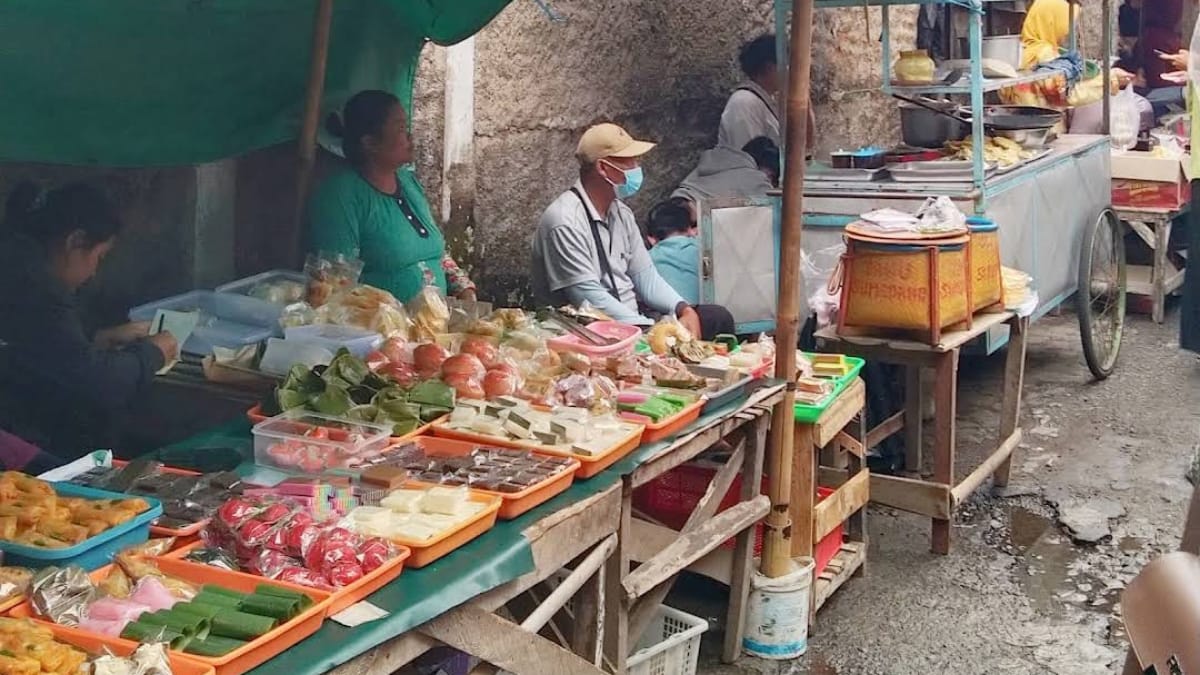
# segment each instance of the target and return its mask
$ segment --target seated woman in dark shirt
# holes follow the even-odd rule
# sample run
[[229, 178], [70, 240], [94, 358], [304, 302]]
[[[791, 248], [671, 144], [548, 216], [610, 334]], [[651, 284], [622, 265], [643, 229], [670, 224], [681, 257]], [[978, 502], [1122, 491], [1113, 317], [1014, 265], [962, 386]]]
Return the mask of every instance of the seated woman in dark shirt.
[[[94, 276], [100, 263], [114, 245], [121, 223], [112, 204], [95, 188], [75, 183], [43, 195], [30, 182], [16, 187], [6, 203], [4, 226], [0, 229], [0, 428], [62, 460], [74, 459], [90, 451], [111, 446], [113, 419], [143, 393], [159, 368], [178, 355], [178, 343], [168, 332], [148, 337], [148, 324], [129, 324], [87, 335], [74, 300], [77, 290]], [[0, 459], [5, 466], [21, 463], [24, 458], [16, 443], [0, 444]]]

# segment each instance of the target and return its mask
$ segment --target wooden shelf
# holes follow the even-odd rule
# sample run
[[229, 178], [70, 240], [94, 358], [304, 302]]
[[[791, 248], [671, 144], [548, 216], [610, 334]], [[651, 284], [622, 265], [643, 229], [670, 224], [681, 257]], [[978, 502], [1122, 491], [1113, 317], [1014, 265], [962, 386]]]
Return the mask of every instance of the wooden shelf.
[[862, 568], [866, 560], [867, 550], [867, 542], [846, 541], [838, 552], [830, 561], [816, 580], [814, 586], [813, 615], [817, 612], [834, 593]]

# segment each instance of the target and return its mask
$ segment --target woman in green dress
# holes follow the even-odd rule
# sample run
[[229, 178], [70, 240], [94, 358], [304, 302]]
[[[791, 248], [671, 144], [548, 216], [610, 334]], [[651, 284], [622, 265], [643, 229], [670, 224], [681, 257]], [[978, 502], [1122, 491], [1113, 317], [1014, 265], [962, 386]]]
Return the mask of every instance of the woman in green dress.
[[475, 300], [475, 286], [446, 251], [444, 237], [434, 221], [433, 213], [412, 168], [413, 151], [405, 111], [397, 97], [385, 91], [367, 90], [354, 95], [346, 104], [340, 120], [333, 116], [329, 123], [330, 131], [341, 137], [347, 165], [339, 168], [320, 185], [309, 204], [308, 219], [309, 248], [314, 252], [340, 253], [363, 261], [362, 282], [388, 291], [405, 303], [427, 285], [435, 285], [446, 294], [466, 300]]

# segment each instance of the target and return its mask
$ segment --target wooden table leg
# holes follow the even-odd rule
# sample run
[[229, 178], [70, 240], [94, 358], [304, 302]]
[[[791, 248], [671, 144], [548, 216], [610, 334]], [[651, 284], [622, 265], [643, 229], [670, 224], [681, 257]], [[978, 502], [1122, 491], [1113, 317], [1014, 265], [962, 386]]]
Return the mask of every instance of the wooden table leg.
[[920, 472], [922, 468], [923, 404], [924, 393], [922, 383], [922, 367], [915, 365], [907, 365], [905, 369], [906, 382], [905, 387], [905, 469], [910, 472]]
[[[959, 352], [956, 348], [939, 356], [935, 369], [935, 404], [934, 479], [937, 483], [954, 486], [954, 472], [956, 441], [956, 403], [957, 371]], [[933, 552], [944, 555], [949, 553], [951, 536], [951, 521], [947, 519], [933, 519], [931, 531], [931, 548]]]
[[[1010, 335], [1005, 362], [1003, 401], [998, 443], [1002, 444], [1018, 429], [1022, 397], [1024, 369], [1026, 353], [1026, 335], [1028, 327], [1028, 319], [1015, 318], [1009, 323]], [[1014, 451], [997, 469], [993, 476], [994, 487], [1003, 487], [1008, 485]]]
[[1162, 324], [1164, 319], [1166, 293], [1165, 289], [1168, 266], [1167, 262], [1171, 224], [1170, 219], [1160, 218], [1153, 222], [1154, 240], [1152, 279], [1152, 318], [1155, 323]]
[[604, 635], [603, 645], [605, 658], [614, 672], [624, 674], [629, 650], [629, 605], [625, 601], [625, 590], [622, 583], [630, 570], [629, 547], [632, 513], [632, 482], [626, 475], [622, 480], [622, 502], [617, 547], [608, 560], [604, 575], [604, 603], [605, 609], [603, 621]]
[[[740, 656], [745, 628], [745, 616], [754, 568], [754, 549], [758, 528], [752, 527], [738, 533], [732, 562], [729, 607], [727, 616], [722, 659], [723, 663], [733, 663]], [[761, 486], [766, 444], [770, 417], [761, 416], [753, 422], [751, 433], [747, 439], [747, 448], [743, 462], [740, 502], [751, 501], [762, 492]]]
[[813, 553], [813, 510], [815, 505], [816, 485], [816, 450], [814, 443], [812, 425], [797, 423], [794, 430], [794, 450], [792, 472], [792, 482], [790, 503], [792, 528], [792, 557], [811, 557]]

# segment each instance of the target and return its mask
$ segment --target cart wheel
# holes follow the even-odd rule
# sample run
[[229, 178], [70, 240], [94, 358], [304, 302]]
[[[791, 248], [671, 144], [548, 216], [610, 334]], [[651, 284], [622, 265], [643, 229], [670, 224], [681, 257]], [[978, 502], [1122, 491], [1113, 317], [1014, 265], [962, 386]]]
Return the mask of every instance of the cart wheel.
[[1126, 308], [1126, 273], [1124, 239], [1121, 224], [1112, 209], [1105, 209], [1085, 234], [1078, 276], [1077, 302], [1083, 351], [1089, 369], [1097, 379], [1103, 380], [1110, 376], [1114, 369], [1119, 355]]

